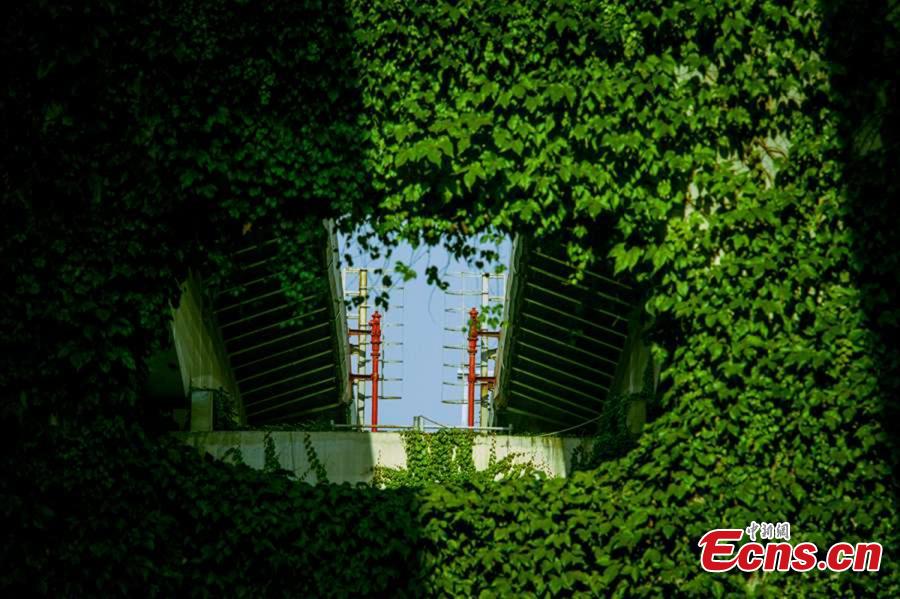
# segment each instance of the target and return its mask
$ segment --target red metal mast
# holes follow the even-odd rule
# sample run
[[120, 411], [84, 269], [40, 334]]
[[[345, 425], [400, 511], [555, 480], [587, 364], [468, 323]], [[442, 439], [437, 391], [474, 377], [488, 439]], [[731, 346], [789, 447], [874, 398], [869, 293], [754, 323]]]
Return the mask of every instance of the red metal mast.
[[468, 428], [474, 428], [474, 408], [476, 375], [475, 368], [477, 346], [478, 330], [478, 309], [472, 308], [469, 313], [470, 317], [468, 340], [468, 353], [469, 357], [468, 372]]
[[371, 376], [372, 386], [372, 432], [377, 432], [378, 416], [378, 391], [381, 338], [381, 326], [380, 324], [381, 316], [379, 312], [375, 311], [372, 316], [370, 323], [371, 338], [372, 344], [372, 372]]
[[373, 432], [377, 431], [378, 417], [378, 390], [381, 340], [381, 314], [375, 311], [369, 323], [369, 329], [350, 329], [348, 333], [352, 336], [360, 336], [368, 334], [371, 336], [372, 354], [372, 374], [350, 373], [350, 379], [351, 383], [357, 380], [370, 380], [372, 383], [372, 424], [371, 429]]

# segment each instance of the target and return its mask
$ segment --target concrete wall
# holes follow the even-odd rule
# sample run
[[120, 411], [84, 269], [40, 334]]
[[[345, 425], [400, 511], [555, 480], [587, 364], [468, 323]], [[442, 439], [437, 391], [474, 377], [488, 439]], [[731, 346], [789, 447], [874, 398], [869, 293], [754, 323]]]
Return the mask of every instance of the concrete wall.
[[[374, 466], [405, 467], [406, 457], [400, 433], [334, 432], [271, 432], [278, 460], [282, 467], [311, 482], [315, 482], [315, 475], [311, 472], [303, 437], [309, 435], [316, 454], [327, 470], [330, 483], [346, 483], [371, 482]], [[514, 453], [525, 454], [517, 462], [531, 461], [553, 476], [566, 476], [570, 470], [572, 453], [583, 439], [567, 437], [542, 437], [497, 435], [494, 439], [497, 460]], [[229, 449], [239, 447], [246, 465], [260, 469], [264, 466], [265, 447], [264, 443], [265, 433], [261, 431], [229, 432], [228, 431], [175, 433], [188, 444], [221, 459]], [[488, 464], [492, 441], [491, 436], [479, 435], [474, 444], [474, 459], [477, 470], [484, 469]]]
[[[650, 346], [645, 343], [642, 336], [644, 327], [641, 310], [637, 310], [629, 317], [629, 334], [623, 349], [611, 390], [611, 393], [637, 394], [644, 390], [645, 376], [649, 367], [654, 390], [658, 380], [658, 365], [653, 362]], [[642, 399], [632, 399], [628, 407], [628, 411], [626, 415], [626, 423], [630, 431], [635, 434], [640, 433], [647, 418], [647, 408], [646, 401]]]
[[191, 392], [192, 399], [191, 430], [210, 430], [212, 426], [212, 395], [204, 390], [194, 394], [193, 390], [222, 389], [235, 399], [239, 417], [243, 422], [243, 410], [238, 389], [222, 342], [208, 306], [205, 306], [200, 284], [192, 275], [183, 284], [179, 306], [173, 312], [172, 328], [174, 341], [186, 393]]

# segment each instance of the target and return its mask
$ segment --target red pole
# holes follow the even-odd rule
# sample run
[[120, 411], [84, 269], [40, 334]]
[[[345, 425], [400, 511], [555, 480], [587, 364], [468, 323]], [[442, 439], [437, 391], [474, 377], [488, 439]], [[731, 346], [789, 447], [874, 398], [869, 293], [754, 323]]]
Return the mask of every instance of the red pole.
[[476, 376], [475, 369], [475, 364], [478, 330], [478, 312], [476, 308], [472, 308], [469, 313], [470, 317], [470, 325], [468, 337], [468, 352], [469, 356], [468, 379], [468, 428], [474, 428], [474, 405]]
[[378, 416], [378, 393], [379, 371], [381, 336], [380, 320], [381, 316], [379, 312], [375, 311], [372, 316], [370, 323], [370, 327], [372, 343], [372, 373], [371, 377], [372, 385], [372, 432], [377, 432]]

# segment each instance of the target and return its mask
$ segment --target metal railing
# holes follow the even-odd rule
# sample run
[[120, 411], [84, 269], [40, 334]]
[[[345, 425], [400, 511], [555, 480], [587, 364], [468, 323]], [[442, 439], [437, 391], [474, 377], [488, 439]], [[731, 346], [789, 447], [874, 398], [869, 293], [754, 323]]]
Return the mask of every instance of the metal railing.
[[[448, 426], [431, 420], [423, 416], [414, 416], [415, 424], [411, 425], [359, 424], [339, 424], [331, 422], [332, 427], [339, 430], [341, 429], [359, 431], [369, 430], [376, 432], [387, 429], [391, 431], [418, 430], [422, 431], [447, 429], [470, 430], [474, 432], [504, 432], [511, 435], [513, 429], [511, 425], [502, 427], [491, 426], [483, 427]], [[433, 424], [424, 424], [423, 419], [435, 423]]]

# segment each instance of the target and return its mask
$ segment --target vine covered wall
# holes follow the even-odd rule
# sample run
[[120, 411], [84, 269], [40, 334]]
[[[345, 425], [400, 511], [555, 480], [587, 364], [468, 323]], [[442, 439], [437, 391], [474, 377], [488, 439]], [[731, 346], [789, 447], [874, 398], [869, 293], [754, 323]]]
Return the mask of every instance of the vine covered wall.
[[[10, 72], [2, 97], [2, 278], [9, 286], [0, 299], [2, 413], [10, 431], [2, 461], [3, 587], [70, 595], [112, 591], [148, 594], [291, 593], [613, 594], [635, 596], [694, 594], [831, 595], [898, 594], [895, 422], [898, 392], [898, 252], [895, 215], [897, 9], [875, 1], [863, 11], [839, 2], [700, 2], [444, 2], [250, 3], [222, 0], [195, 4], [30, 4], [13, 9], [0, 42]], [[660, 375], [659, 414], [625, 454], [567, 480], [518, 479], [391, 490], [295, 484], [275, 475], [206, 461], [152, 433], [140, 393], [147, 357], [162, 341], [167, 310], [188, 267], [228, 268], [228, 250], [257, 236], [278, 238], [297, 293], [311, 275], [304, 269], [319, 217], [337, 217], [345, 231], [367, 222], [373, 252], [400, 239], [446, 245], [457, 255], [475, 257], [470, 236], [494, 232], [563, 236], [574, 264], [607, 259], [646, 288]], [[751, 521], [790, 521], [793, 538], [825, 546], [838, 540], [881, 542], [886, 553], [880, 573], [704, 574], [695, 543], [709, 528], [745, 526]]]
[[523, 453], [513, 452], [498, 459], [496, 449], [496, 435], [489, 435], [490, 445], [486, 467], [480, 470], [476, 468], [474, 450], [476, 435], [472, 430], [442, 428], [433, 433], [411, 430], [401, 432], [406, 461], [405, 467], [395, 468], [377, 464], [374, 468], [373, 485], [383, 488], [418, 487], [465, 484], [474, 481], [489, 483], [504, 479], [525, 477], [546, 478], [549, 473], [543, 464], [535, 463], [537, 456], [529, 456]]

